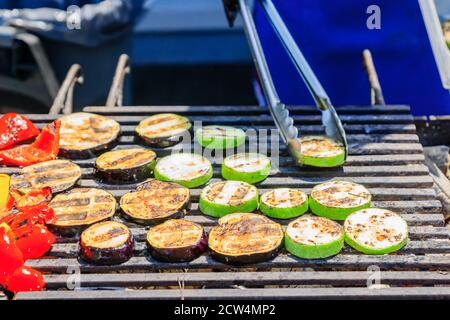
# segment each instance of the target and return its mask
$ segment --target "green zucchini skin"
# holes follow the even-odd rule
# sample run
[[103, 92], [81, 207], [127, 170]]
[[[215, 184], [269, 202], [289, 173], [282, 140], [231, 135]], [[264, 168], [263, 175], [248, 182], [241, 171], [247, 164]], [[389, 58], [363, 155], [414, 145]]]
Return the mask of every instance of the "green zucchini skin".
[[335, 156], [336, 157], [323, 158], [304, 156], [303, 157], [303, 165], [307, 166], [325, 168], [330, 168], [342, 166], [345, 162], [345, 153], [343, 153], [343, 154]]
[[227, 157], [223, 163], [221, 168], [222, 176], [224, 179], [228, 180], [243, 181], [251, 184], [255, 184], [263, 181], [270, 175], [271, 169], [271, 165], [270, 160], [265, 167], [260, 170], [255, 171], [251, 172], [244, 172], [236, 170], [226, 165]]
[[289, 219], [297, 217], [307, 212], [309, 208], [309, 203], [307, 194], [305, 196], [306, 200], [302, 203], [296, 206], [291, 207], [279, 208], [274, 207], [267, 204], [263, 201], [263, 194], [260, 199], [259, 206], [259, 210], [263, 213], [269, 217], [277, 219]]
[[[163, 158], [158, 161], [154, 169], [154, 175], [157, 180], [169, 182], [174, 182], [186, 187], [190, 189], [198, 187], [207, 183], [213, 176], [213, 169], [212, 165], [206, 158], [202, 158], [207, 160], [208, 166], [207, 172], [193, 179], [186, 180], [182, 179], [174, 179], [161, 172], [162, 171], [160, 168], [161, 163], [169, 158], [178, 156], [178, 154], [174, 154]], [[191, 154], [194, 156], [200, 158], [201, 156], [195, 154]]]
[[352, 213], [359, 210], [371, 207], [371, 201], [363, 205], [357, 207], [347, 208], [341, 208], [327, 207], [317, 202], [314, 198], [310, 196], [309, 199], [309, 207], [312, 212], [317, 215], [334, 220], [343, 221]]
[[[239, 146], [245, 143], [246, 136], [243, 130], [228, 126], [206, 126], [201, 128], [196, 131], [196, 135], [198, 143], [205, 148], [210, 149], [214, 149], [218, 150], [234, 148]], [[231, 137], [217, 136], [205, 135], [203, 129], [207, 129], [210, 128], [217, 128], [225, 131], [228, 130], [232, 130], [237, 134]]]
[[306, 166], [322, 168], [330, 168], [342, 166], [346, 160], [346, 156], [344, 148], [342, 146], [342, 152], [333, 156], [321, 156], [307, 155], [301, 151], [301, 143], [316, 140], [327, 140], [335, 143], [334, 141], [324, 136], [306, 136], [299, 139], [294, 139], [289, 141], [288, 146], [290, 151], [294, 156], [295, 158], [299, 159], [298, 164], [301, 166]]
[[[239, 212], [245, 213], [249, 213], [255, 211], [258, 207], [259, 201], [258, 196], [258, 192], [256, 188], [250, 185], [247, 186], [255, 190], [255, 194], [250, 200], [244, 201], [238, 205], [231, 205], [216, 203], [208, 200], [204, 194], [205, 190], [201, 193], [199, 203], [199, 207], [201, 212], [207, 215], [218, 218], [222, 217], [228, 214]], [[219, 182], [215, 184], [223, 183], [224, 182]]]
[[408, 238], [406, 238], [401, 242], [395, 245], [391, 246], [387, 248], [377, 250], [377, 249], [370, 248], [359, 244], [352, 239], [347, 235], [345, 235], [345, 242], [350, 246], [356, 250], [362, 253], [369, 255], [383, 255], [392, 253], [397, 251], [401, 249], [407, 244], [408, 240]]

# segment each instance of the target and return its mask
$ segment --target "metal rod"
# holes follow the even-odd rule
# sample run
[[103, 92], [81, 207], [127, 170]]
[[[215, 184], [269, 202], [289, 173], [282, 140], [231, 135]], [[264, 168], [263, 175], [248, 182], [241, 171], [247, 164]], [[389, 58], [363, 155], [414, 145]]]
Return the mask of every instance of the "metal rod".
[[63, 83], [60, 88], [52, 106], [49, 112], [50, 115], [57, 115], [62, 111], [66, 114], [70, 114], [73, 110], [73, 91], [75, 84], [83, 82], [81, 66], [77, 64], [73, 64], [69, 70]]
[[371, 105], [385, 105], [385, 102], [382, 90], [377, 73], [372, 56], [370, 50], [366, 49], [363, 52], [363, 63], [368, 76], [369, 83], [371, 90]]
[[126, 75], [130, 73], [129, 58], [127, 54], [122, 54], [119, 59], [111, 87], [109, 93], [106, 104], [107, 108], [108, 107], [122, 106], [123, 102], [123, 88]]

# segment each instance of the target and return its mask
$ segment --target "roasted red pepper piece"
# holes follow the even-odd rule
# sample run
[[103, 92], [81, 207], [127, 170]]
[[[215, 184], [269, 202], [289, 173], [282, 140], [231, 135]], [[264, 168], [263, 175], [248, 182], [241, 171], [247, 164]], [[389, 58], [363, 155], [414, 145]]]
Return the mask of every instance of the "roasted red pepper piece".
[[15, 207], [19, 209], [23, 209], [41, 204], [47, 204], [51, 200], [52, 196], [52, 189], [49, 187], [38, 189], [32, 189], [26, 192], [23, 192], [17, 189], [10, 189], [10, 193], [15, 202]]
[[16, 240], [16, 244], [21, 251], [25, 260], [30, 259], [36, 259], [41, 257], [47, 253], [51, 248], [55, 241], [55, 237], [45, 226], [37, 225], [31, 225], [27, 233], [23, 234], [21, 237]]
[[14, 271], [7, 281], [7, 290], [15, 293], [22, 292], [39, 291], [43, 289], [45, 285], [44, 278], [42, 274], [36, 270], [27, 266], [21, 266]]
[[24, 233], [28, 232], [28, 225], [40, 224], [43, 225], [54, 222], [56, 218], [53, 209], [45, 204], [41, 204], [33, 207], [28, 207], [22, 211], [12, 214], [1, 219], [0, 223], [4, 223], [8, 224], [15, 234], [17, 238], [20, 238]]
[[59, 132], [60, 126], [60, 121], [58, 119], [45, 127], [33, 143], [29, 145], [18, 146], [11, 149], [0, 151], [0, 164], [15, 166], [26, 166], [55, 159], [59, 151], [59, 140], [60, 136]]
[[23, 265], [24, 262], [23, 255], [20, 249], [17, 247], [16, 242], [12, 233], [8, 226], [0, 225], [0, 280], [0, 284], [5, 287], [5, 282], [8, 276], [14, 272], [18, 268]]
[[0, 119], [0, 150], [4, 149], [9, 148], [18, 143], [31, 139], [35, 137], [39, 134], [39, 129], [29, 120], [25, 116], [19, 115], [15, 113], [8, 113], [3, 115]]

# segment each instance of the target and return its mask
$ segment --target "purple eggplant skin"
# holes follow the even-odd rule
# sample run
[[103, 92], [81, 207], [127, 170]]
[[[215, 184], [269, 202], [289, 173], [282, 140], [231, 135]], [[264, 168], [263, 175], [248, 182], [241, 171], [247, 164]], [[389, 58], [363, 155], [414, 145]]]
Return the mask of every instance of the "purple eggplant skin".
[[[53, 233], [58, 236], [67, 237], [74, 237], [79, 238], [82, 232], [86, 229], [92, 225], [88, 224], [86, 225], [67, 226], [61, 227], [63, 226], [54, 226], [48, 225], [49, 230]], [[98, 221], [101, 222], [103, 221]]]
[[200, 256], [206, 251], [207, 247], [207, 233], [204, 231], [202, 236], [198, 243], [194, 245], [186, 247], [180, 248], [153, 248], [147, 241], [148, 250], [151, 256], [156, 259], [161, 261], [168, 262], [189, 262], [196, 259]]
[[120, 136], [121, 136], [121, 132], [119, 132], [117, 137], [113, 140], [106, 144], [100, 145], [96, 147], [91, 149], [81, 150], [67, 150], [60, 148], [59, 153], [58, 155], [63, 158], [68, 159], [87, 159], [94, 158], [99, 155], [106, 151], [108, 151], [112, 149], [118, 145]]
[[115, 248], [103, 248], [89, 247], [84, 245], [80, 239], [80, 249], [79, 254], [81, 258], [85, 261], [93, 264], [102, 265], [114, 265], [123, 263], [129, 260], [133, 256], [134, 244], [134, 240], [131, 234], [129, 238], [125, 243], [119, 247]]
[[273, 249], [267, 252], [246, 255], [232, 256], [224, 255], [213, 250], [209, 248], [211, 257], [220, 262], [233, 265], [241, 265], [254, 264], [274, 259], [283, 249], [283, 242], [280, 245]]
[[142, 182], [149, 178], [153, 170], [154, 164], [150, 162], [149, 164], [142, 166], [134, 168], [126, 169], [103, 170], [96, 167], [94, 173], [97, 178], [104, 182], [112, 184], [130, 184]]

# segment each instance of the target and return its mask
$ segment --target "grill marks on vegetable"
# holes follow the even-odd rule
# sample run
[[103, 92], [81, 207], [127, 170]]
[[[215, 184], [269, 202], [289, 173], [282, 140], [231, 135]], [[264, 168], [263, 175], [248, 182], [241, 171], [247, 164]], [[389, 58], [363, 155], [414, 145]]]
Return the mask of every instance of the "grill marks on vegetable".
[[157, 226], [151, 228], [147, 238], [151, 245], [162, 248], [176, 248], [190, 246], [197, 244], [203, 236], [203, 229], [200, 225], [181, 219], [171, 220]]
[[235, 181], [226, 181], [222, 182], [219, 182], [207, 187], [204, 193], [206, 199], [211, 202], [234, 206], [240, 205], [255, 196], [257, 192], [255, 187], [249, 184], [241, 182]]
[[263, 202], [267, 205], [274, 208], [289, 208], [301, 205], [307, 200], [307, 195], [299, 190], [286, 188], [281, 188], [267, 192], [262, 195], [261, 200]]
[[23, 168], [18, 175], [11, 176], [11, 188], [23, 189], [51, 187], [54, 193], [66, 190], [74, 185], [81, 176], [81, 170], [79, 166], [67, 160], [55, 160], [51, 161], [45, 162]]
[[289, 224], [286, 233], [294, 242], [306, 245], [316, 245], [325, 244], [337, 240], [343, 236], [343, 228], [337, 223], [331, 220], [324, 218], [310, 215], [306, 215], [295, 220]]
[[322, 158], [323, 157], [332, 157], [344, 153], [344, 149], [342, 145], [333, 140], [326, 137], [318, 136], [308, 136], [300, 139], [301, 149], [301, 153], [305, 156]]
[[181, 134], [186, 131], [190, 129], [192, 125], [188, 119], [184, 117], [178, 115], [172, 114], [158, 114], [145, 119], [139, 123], [136, 129], [136, 133], [141, 137], [150, 139], [157, 138], [165, 138]]
[[311, 197], [321, 204], [327, 207], [342, 208], [346, 208], [357, 207], [365, 204], [370, 201], [371, 195], [364, 186], [350, 182], [342, 181], [334, 181], [317, 185], [319, 186], [314, 187], [311, 193]]

